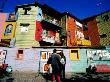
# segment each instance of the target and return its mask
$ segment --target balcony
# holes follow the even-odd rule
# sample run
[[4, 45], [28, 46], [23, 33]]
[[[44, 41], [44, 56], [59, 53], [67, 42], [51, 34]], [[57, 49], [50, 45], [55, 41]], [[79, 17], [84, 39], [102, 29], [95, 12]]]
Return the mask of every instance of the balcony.
[[44, 19], [40, 22], [42, 23], [42, 27], [44, 28], [56, 30], [61, 30], [61, 28], [59, 24], [55, 24], [46, 19]]

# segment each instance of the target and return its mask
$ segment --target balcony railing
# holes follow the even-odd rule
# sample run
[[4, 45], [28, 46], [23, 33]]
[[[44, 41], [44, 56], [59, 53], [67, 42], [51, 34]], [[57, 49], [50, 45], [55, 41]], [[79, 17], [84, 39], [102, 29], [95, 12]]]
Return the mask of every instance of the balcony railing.
[[45, 14], [43, 16], [43, 20], [44, 20], [55, 25], [60, 26], [61, 26], [61, 21], [54, 18]]

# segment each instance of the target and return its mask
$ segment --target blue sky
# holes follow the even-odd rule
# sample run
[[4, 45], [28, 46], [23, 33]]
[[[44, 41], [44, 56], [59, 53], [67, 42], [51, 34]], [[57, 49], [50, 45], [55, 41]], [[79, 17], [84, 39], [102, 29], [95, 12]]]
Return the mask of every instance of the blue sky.
[[4, 12], [14, 12], [14, 10], [16, 6], [16, 5], [25, 4], [32, 3], [36, 1], [37, 1], [42, 4], [46, 4], [53, 8], [62, 13], [66, 11], [69, 12], [80, 19], [82, 19], [95, 15], [100, 14], [100, 13], [105, 11], [110, 10], [110, 0], [0, 0], [0, 9], [3, 2], [5, 2], [5, 6], [2, 8]]

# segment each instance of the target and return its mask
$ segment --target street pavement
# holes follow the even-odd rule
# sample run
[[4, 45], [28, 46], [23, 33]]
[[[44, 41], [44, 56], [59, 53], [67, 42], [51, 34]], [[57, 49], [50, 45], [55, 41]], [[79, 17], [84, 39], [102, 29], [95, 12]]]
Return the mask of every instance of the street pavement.
[[[13, 72], [15, 73], [11, 73], [13, 74], [7, 77], [3, 77], [5, 78], [0, 79], [0, 82], [51, 82], [51, 75], [46, 74], [34, 73], [19, 72]], [[66, 77], [65, 80], [60, 81], [63, 82], [95, 82], [93, 81], [102, 82], [110, 82], [110, 74], [93, 74], [89, 75], [85, 74], [78, 74], [70, 73], [66, 73]]]

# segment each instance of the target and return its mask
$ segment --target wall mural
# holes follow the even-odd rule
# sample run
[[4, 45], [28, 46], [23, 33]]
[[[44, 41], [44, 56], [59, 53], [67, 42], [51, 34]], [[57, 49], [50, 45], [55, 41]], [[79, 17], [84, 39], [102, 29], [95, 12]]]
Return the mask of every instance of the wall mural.
[[4, 36], [9, 35], [11, 35], [12, 34], [13, 26], [12, 24], [8, 24], [6, 27], [5, 31]]
[[46, 63], [44, 63], [42, 67], [43, 67], [43, 73], [48, 73], [46, 72], [50, 71], [50, 66], [51, 65], [47, 64], [47, 60], [49, 59], [49, 56], [50, 58], [53, 52], [49, 51], [41, 51], [40, 54], [41, 52], [40, 57], [41, 62], [42, 61], [45, 61]]
[[[88, 59], [93, 60], [110, 60], [110, 52], [107, 50], [87, 50], [87, 55]], [[96, 57], [98, 58], [95, 58]]]
[[95, 66], [97, 70], [95, 71], [98, 72], [110, 72], [109, 64], [110, 66], [110, 64], [106, 62], [109, 61], [110, 61], [110, 52], [107, 50], [87, 50], [87, 61], [88, 67], [92, 67], [91, 68]]
[[49, 35], [49, 31], [43, 30], [42, 34], [41, 37], [42, 35], [42, 40], [47, 42], [54, 43], [55, 43], [55, 33], [53, 31], [53, 35]]
[[2, 39], [10, 39], [15, 37], [15, 32], [16, 26], [16, 22], [6, 22], [6, 24], [4, 28], [3, 27]]

